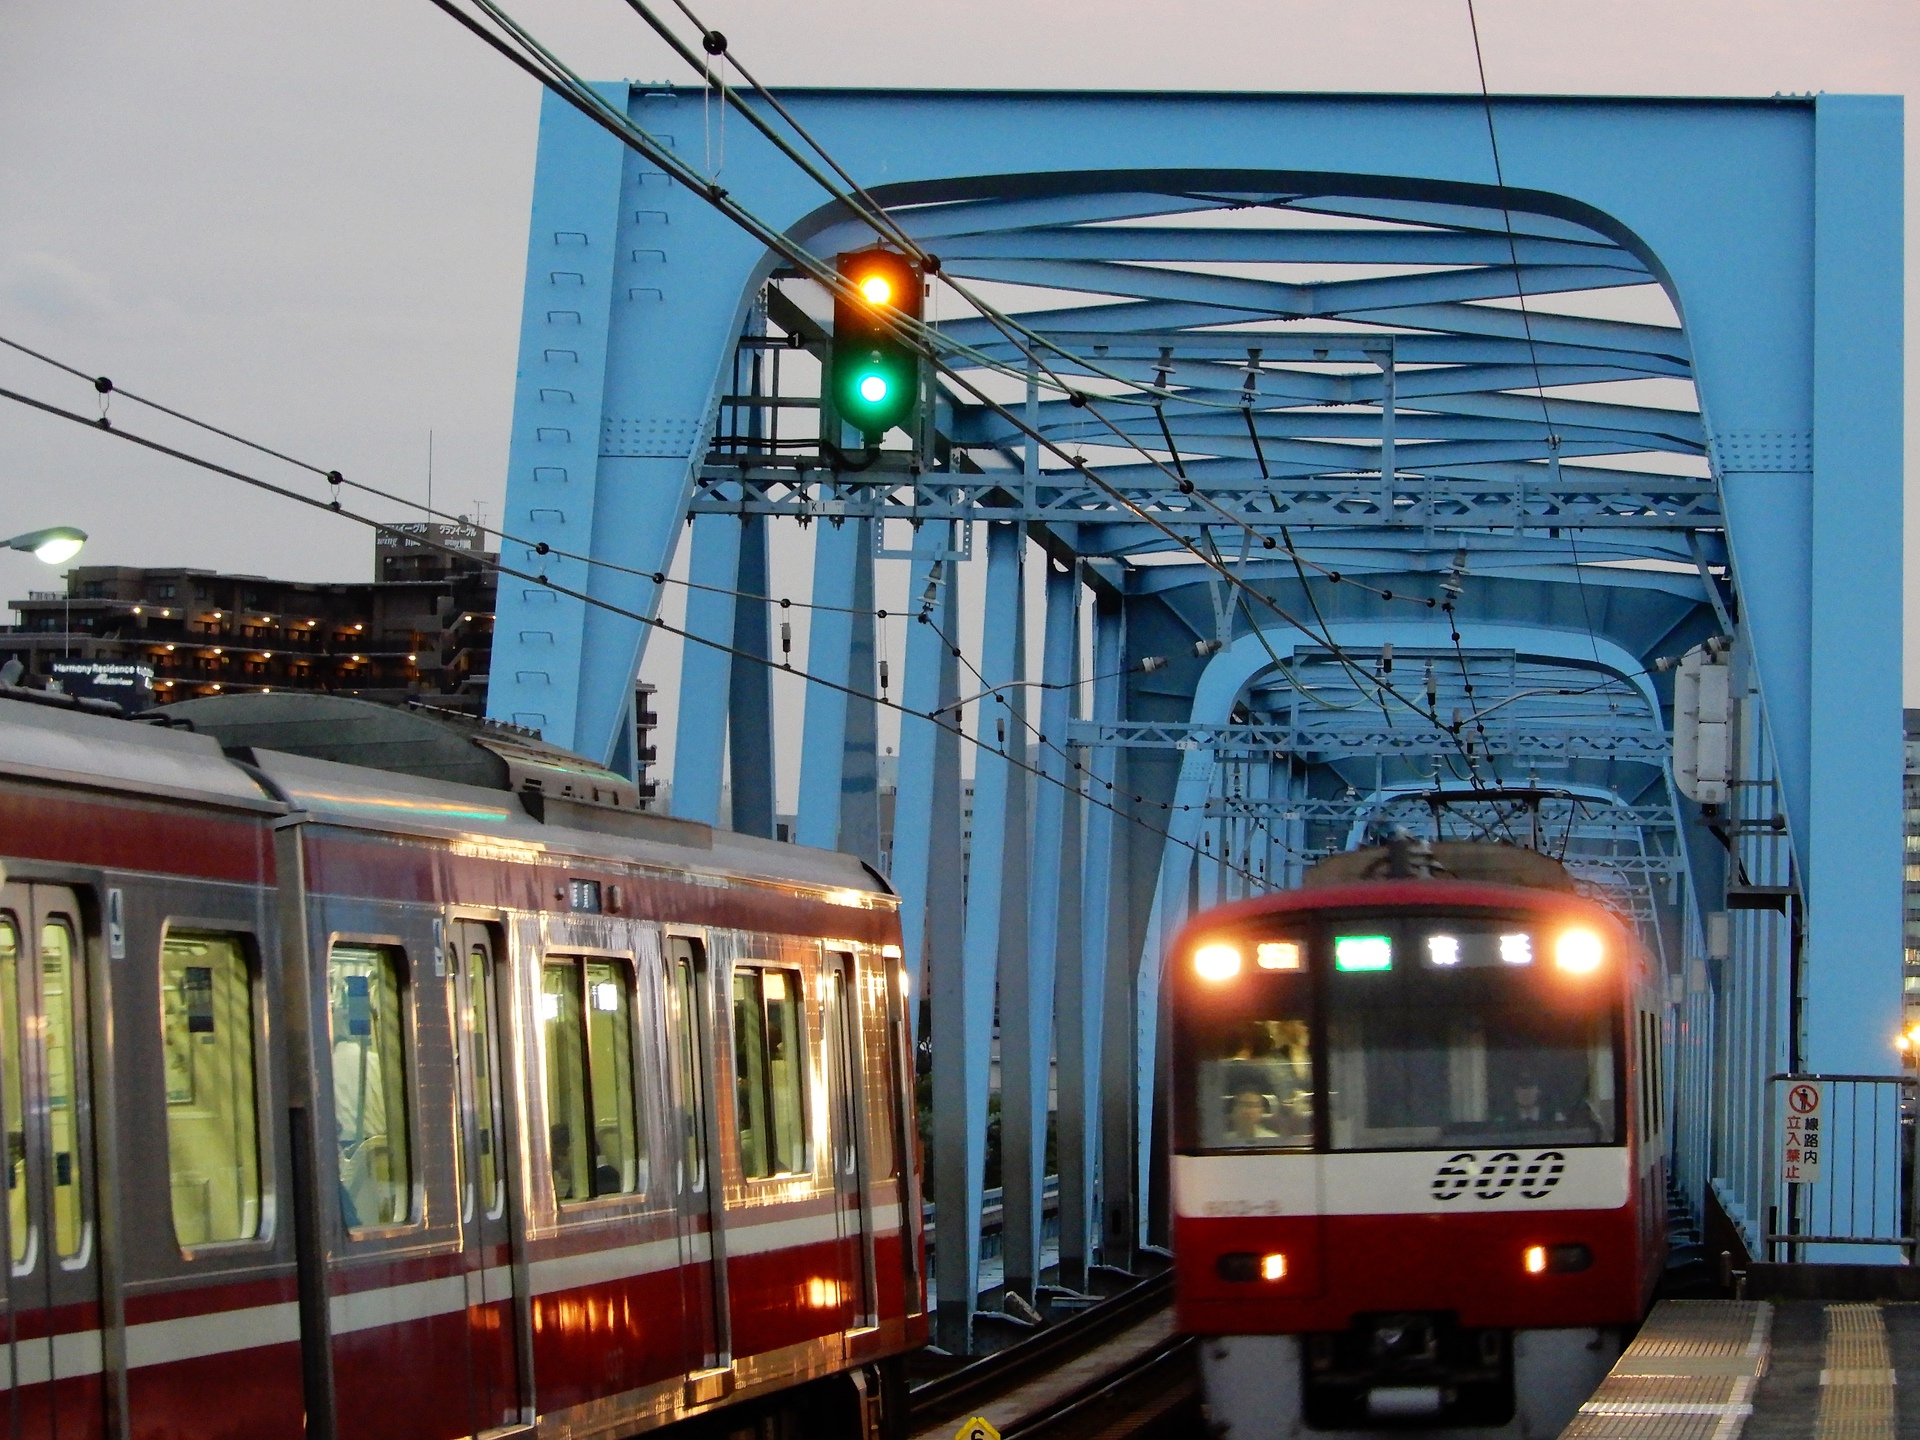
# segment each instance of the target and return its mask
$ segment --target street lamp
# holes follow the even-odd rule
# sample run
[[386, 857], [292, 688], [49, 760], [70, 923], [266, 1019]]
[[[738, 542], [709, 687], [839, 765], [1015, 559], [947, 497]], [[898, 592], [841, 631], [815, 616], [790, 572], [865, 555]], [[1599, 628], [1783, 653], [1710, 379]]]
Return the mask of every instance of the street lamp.
[[71, 526], [55, 526], [17, 535], [0, 543], [7, 549], [31, 553], [39, 560], [49, 565], [59, 565], [71, 559], [79, 553], [88, 538], [84, 531]]

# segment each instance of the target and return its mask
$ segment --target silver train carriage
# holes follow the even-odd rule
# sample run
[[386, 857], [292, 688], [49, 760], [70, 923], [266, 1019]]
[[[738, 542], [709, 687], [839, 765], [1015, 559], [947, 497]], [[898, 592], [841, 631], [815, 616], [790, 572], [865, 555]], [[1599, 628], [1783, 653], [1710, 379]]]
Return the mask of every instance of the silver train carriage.
[[710, 1432], [887, 1436], [905, 1422], [900, 1357], [927, 1335], [910, 1048], [895, 896], [857, 860], [640, 813], [630, 783], [520, 733], [324, 696], [235, 696], [168, 707], [166, 724], [139, 723], [8, 694], [0, 710], [0, 1115], [8, 1140], [4, 1330], [9, 1434], [29, 1440], [338, 1436], [356, 1440], [624, 1436], [705, 1415]]

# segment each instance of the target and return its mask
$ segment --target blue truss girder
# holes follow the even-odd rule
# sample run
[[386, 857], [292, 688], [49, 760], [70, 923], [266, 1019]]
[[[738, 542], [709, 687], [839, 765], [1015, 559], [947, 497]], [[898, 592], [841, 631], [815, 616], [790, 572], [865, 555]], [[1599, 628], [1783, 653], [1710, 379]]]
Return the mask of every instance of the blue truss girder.
[[1627, 277], [1618, 268], [1595, 266], [1523, 266], [1518, 277], [1511, 265], [1469, 267], [1370, 279], [1290, 283], [1093, 260], [985, 259], [942, 259], [943, 267], [966, 278], [1104, 295], [1127, 295], [1153, 300], [1199, 301], [1222, 310], [1323, 319], [1343, 318], [1393, 307], [1544, 295], [1618, 287]]
[[[1101, 474], [1124, 498], [1190, 538], [1199, 526], [1233, 525], [1214, 507], [1265, 531], [1281, 526], [1418, 526], [1430, 511], [1435, 525], [1455, 529], [1541, 529], [1570, 525], [1656, 532], [1722, 524], [1717, 490], [1711, 480], [1640, 475], [1566, 465], [1555, 474], [1544, 465], [1515, 462], [1460, 469], [1505, 470], [1506, 474], [1400, 475], [1392, 512], [1383, 509], [1378, 478], [1355, 472], [1335, 479], [1321, 467], [1268, 465], [1274, 476], [1264, 482], [1254, 461], [1200, 459], [1184, 465], [1196, 493], [1182, 494], [1162, 469], [1146, 465], [1103, 468]], [[690, 512], [771, 515], [810, 519], [868, 512], [916, 522], [977, 518], [986, 506], [998, 517], [1084, 525], [1082, 553], [1105, 554], [1166, 545], [1165, 535], [1138, 520], [1106, 491], [1069, 473], [1044, 475], [1031, 486], [1014, 485], [1009, 474], [953, 476], [958, 485], [850, 476], [834, 479], [790, 469], [753, 469], [715, 464], [704, 468]], [[1635, 550], [1684, 562], [1688, 552], [1650, 540]]]
[[988, 259], [1060, 259], [1150, 262], [1396, 264], [1511, 267], [1515, 255], [1530, 273], [1544, 267], [1603, 267], [1619, 273], [1613, 284], [1652, 279], [1641, 259], [1611, 244], [1517, 236], [1510, 249], [1507, 236], [1432, 230], [1287, 229], [1237, 230], [1225, 228], [1158, 225], [1127, 227], [1051, 226], [981, 232], [947, 240], [939, 246], [943, 264]]
[[[1689, 358], [1681, 328], [1551, 314], [1533, 310], [1524, 318], [1519, 310], [1463, 303], [1434, 302], [1387, 305], [1353, 312], [1359, 323], [1526, 342], [1530, 330], [1535, 341], [1618, 355], [1645, 353], [1683, 362]], [[1304, 318], [1308, 312], [1277, 306], [1222, 306], [1203, 300], [1143, 299], [1025, 313], [1020, 318], [1025, 328], [1047, 336], [1054, 328], [1093, 332], [1133, 332], [1245, 321], [1250, 313], [1281, 321]], [[944, 322], [935, 327], [941, 335], [961, 345], [976, 346], [1004, 338], [993, 322], [983, 317]], [[1384, 344], [1393, 332], [1382, 327], [1377, 338]]]
[[[1152, 327], [1130, 332], [1059, 327], [1044, 332], [1049, 347], [1089, 357], [1098, 349], [1102, 361], [1146, 361], [1150, 372], [1159, 358], [1229, 356], [1240, 362], [1256, 351], [1265, 363], [1299, 361], [1372, 364], [1369, 357], [1389, 348], [1401, 365], [1505, 364], [1526, 366], [1530, 385], [1532, 364], [1623, 367], [1648, 376], [1691, 378], [1691, 368], [1684, 356], [1547, 342], [1537, 337], [1532, 345], [1520, 337], [1397, 331], [1385, 336], [1375, 331], [1249, 330], [1215, 326], [1198, 330]], [[998, 361], [1015, 362], [1024, 358], [1014, 343], [995, 330], [988, 338], [968, 342], [971, 349]], [[1348, 380], [1355, 377], [1329, 375], [1328, 380]]]

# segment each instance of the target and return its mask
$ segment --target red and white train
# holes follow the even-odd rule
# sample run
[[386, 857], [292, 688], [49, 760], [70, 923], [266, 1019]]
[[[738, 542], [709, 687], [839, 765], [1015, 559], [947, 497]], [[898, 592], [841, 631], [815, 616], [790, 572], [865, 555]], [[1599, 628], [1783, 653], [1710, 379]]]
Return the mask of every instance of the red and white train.
[[1581, 896], [1559, 862], [1517, 847], [1451, 841], [1419, 850], [1403, 843], [1323, 860], [1301, 887], [1196, 915], [1170, 952], [1173, 1171], [1178, 1328], [1201, 1337], [1203, 1384], [1211, 1420], [1226, 1440], [1277, 1440], [1318, 1431], [1437, 1429], [1518, 1437], [1556, 1436], [1619, 1355], [1623, 1333], [1643, 1319], [1665, 1260], [1660, 998], [1649, 955], [1610, 909]]
[[[198, 732], [0, 699], [0, 1109], [8, 1141], [3, 1432], [22, 1440], [619, 1437], [706, 1415], [715, 1434], [885, 1436], [905, 1420], [898, 1358], [926, 1338], [909, 1050], [895, 897], [857, 860], [636, 813], [631, 785], [522, 736], [311, 696], [183, 704]], [[310, 757], [380, 751], [410, 776]]]

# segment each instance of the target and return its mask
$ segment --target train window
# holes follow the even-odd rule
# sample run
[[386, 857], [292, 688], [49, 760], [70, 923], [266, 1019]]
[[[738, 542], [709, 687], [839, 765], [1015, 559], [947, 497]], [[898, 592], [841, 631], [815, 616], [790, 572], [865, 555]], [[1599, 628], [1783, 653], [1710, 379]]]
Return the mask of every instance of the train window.
[[397, 948], [337, 943], [329, 956], [329, 1011], [334, 1103], [340, 1167], [340, 1198], [345, 1226], [351, 1231], [404, 1223], [411, 1219], [412, 1183], [403, 1015], [406, 993], [403, 955]]
[[735, 1114], [742, 1174], [749, 1179], [806, 1172], [809, 1168], [804, 1121], [805, 1114], [802, 991], [799, 971], [741, 966], [733, 974], [734, 1050], [736, 1081]]
[[242, 940], [234, 934], [170, 930], [162, 947], [161, 998], [172, 1215], [176, 1240], [183, 1247], [251, 1238], [259, 1232], [260, 1206], [252, 974]]
[[31, 1242], [27, 1186], [21, 1052], [24, 1042], [20, 1006], [20, 931], [14, 914], [0, 914], [0, 1114], [4, 1115], [7, 1156], [8, 1225], [11, 1261], [17, 1266], [27, 1261]]
[[48, 1113], [52, 1157], [53, 1223], [55, 1254], [63, 1260], [80, 1254], [83, 1238], [78, 1118], [76, 1112], [77, 1060], [75, 1050], [79, 996], [75, 988], [75, 948], [72, 930], [63, 916], [45, 922], [41, 936], [41, 976]]
[[479, 1185], [480, 1212], [493, 1217], [500, 1213], [499, 1150], [495, 1129], [499, 1111], [491, 1067], [494, 1041], [492, 1019], [493, 991], [492, 961], [486, 945], [471, 945], [467, 958], [467, 1023], [472, 1057], [477, 1139], [475, 1163]]
[[1247, 1018], [1211, 1036], [1200, 1057], [1196, 1078], [1196, 1126], [1203, 1149], [1291, 1149], [1311, 1147], [1313, 1136], [1311, 1049], [1303, 988], [1290, 995], [1275, 995], [1260, 1018]]
[[699, 1009], [696, 992], [696, 940], [670, 936], [671, 958], [669, 1002], [676, 1049], [675, 1103], [682, 1146], [683, 1188], [690, 1192], [703, 1191], [705, 1184], [705, 1143], [700, 1129], [705, 1110], [699, 1052]]
[[[1329, 1121], [1333, 1149], [1417, 1148], [1439, 1144], [1612, 1144], [1619, 1126], [1614, 1047], [1618, 992], [1605, 985], [1578, 988], [1552, 969], [1500, 960], [1521, 952], [1522, 921], [1436, 920], [1411, 922], [1405, 942], [1415, 954], [1430, 954], [1438, 937], [1457, 942], [1439, 947], [1443, 953], [1491, 957], [1485, 965], [1442, 963], [1389, 972], [1328, 975]], [[1537, 935], [1524, 947], [1528, 954], [1541, 948]]]
[[541, 1010], [551, 1171], [556, 1201], [571, 1203], [603, 1196], [636, 1193], [647, 1187], [646, 1167], [635, 1103], [632, 970], [624, 962], [594, 959], [550, 959], [543, 970]]

